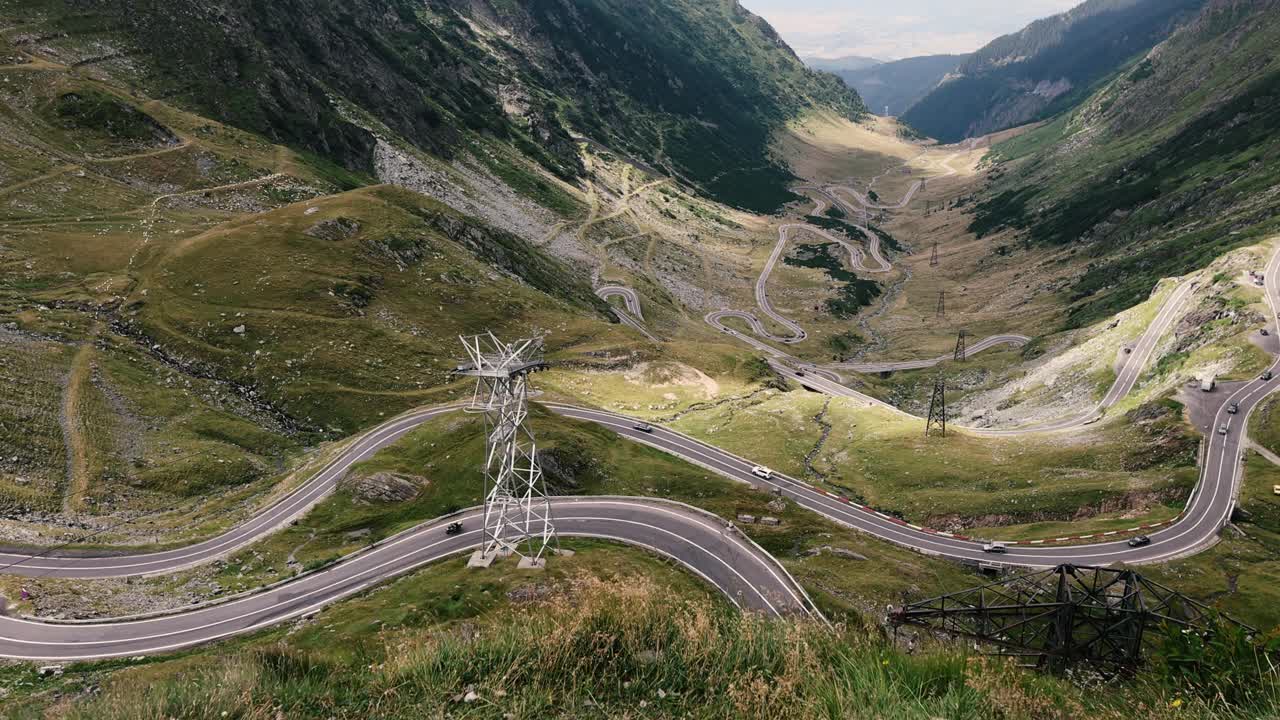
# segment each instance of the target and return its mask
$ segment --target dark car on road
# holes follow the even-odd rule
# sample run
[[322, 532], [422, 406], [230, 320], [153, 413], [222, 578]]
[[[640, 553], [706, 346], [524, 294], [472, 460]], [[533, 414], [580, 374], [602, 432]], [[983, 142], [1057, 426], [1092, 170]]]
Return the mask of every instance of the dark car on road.
[[446, 534], [451, 536], [459, 534], [463, 528], [463, 524], [460, 522], [455, 522], [448, 525], [446, 529]]
[[1272, 371], [1268, 370], [1261, 375], [1261, 380], [1268, 381], [1272, 380], [1273, 376]]
[[1151, 544], [1151, 539], [1146, 536], [1139, 536], [1132, 538], [1128, 541], [1128, 545], [1134, 548], [1141, 547]]
[[634, 425], [632, 428], [638, 431], [646, 433], [653, 433], [653, 427], [647, 423], [641, 422]]
[[1237, 414], [1239, 410], [1239, 402], [1231, 402], [1226, 409], [1229, 414]]

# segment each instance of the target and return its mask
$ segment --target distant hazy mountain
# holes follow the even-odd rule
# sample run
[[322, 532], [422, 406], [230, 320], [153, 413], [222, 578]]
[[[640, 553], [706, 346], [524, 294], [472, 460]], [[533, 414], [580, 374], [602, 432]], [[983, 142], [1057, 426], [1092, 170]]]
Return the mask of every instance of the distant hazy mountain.
[[942, 80], [971, 56], [965, 55], [934, 55], [906, 59], [869, 66], [860, 69], [832, 70], [851, 87], [857, 90], [870, 110], [876, 113], [884, 113], [887, 105], [889, 115], [900, 115], [937, 87]]
[[848, 71], [856, 71], [880, 65], [884, 62], [879, 59], [861, 56], [847, 56], [838, 58], [821, 58], [811, 57], [803, 58], [806, 64], [814, 69], [838, 74]]
[[1086, 97], [1097, 84], [1164, 39], [1205, 7], [1205, 0], [1090, 0], [1065, 13], [1037, 21], [1018, 32], [998, 38], [965, 61], [953, 76], [911, 108], [903, 118], [924, 133], [948, 143], [1022, 124], [1068, 109]]

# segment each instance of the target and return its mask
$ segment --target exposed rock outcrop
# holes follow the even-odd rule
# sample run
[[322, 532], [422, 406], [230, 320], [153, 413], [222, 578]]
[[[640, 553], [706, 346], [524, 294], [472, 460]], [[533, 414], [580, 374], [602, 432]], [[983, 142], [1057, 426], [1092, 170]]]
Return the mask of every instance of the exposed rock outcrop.
[[405, 502], [414, 499], [429, 482], [426, 478], [389, 472], [379, 472], [368, 475], [355, 475], [346, 477], [339, 485], [340, 489], [351, 493], [357, 501], [364, 504]]

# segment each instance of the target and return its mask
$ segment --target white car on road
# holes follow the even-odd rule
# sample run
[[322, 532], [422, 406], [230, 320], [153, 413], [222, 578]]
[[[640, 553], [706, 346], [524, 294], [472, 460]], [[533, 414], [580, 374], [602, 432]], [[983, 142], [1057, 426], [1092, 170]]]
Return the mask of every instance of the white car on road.
[[763, 479], [771, 479], [773, 475], [773, 471], [768, 467], [756, 465], [752, 469], [752, 474]]

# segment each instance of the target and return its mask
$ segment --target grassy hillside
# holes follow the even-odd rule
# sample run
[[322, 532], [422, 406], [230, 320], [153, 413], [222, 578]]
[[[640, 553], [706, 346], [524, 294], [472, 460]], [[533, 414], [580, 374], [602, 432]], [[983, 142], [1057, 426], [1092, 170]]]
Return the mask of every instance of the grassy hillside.
[[308, 426], [345, 433], [429, 399], [431, 389], [447, 383], [458, 352], [457, 336], [489, 329], [501, 335], [554, 329], [553, 350], [601, 334], [607, 312], [582, 275], [510, 234], [482, 225], [420, 195], [385, 185], [291, 205], [241, 222], [223, 224], [174, 246], [150, 266], [124, 306], [124, 326], [165, 346], [168, 353], [217, 376], [253, 388], [266, 401]]
[[360, 0], [344, 2], [205, 0], [177, 5], [156, 0], [101, 0], [90, 5], [62, 0], [8, 0], [7, 12], [30, 36], [55, 35], [95, 48], [107, 61], [133, 74], [138, 87], [236, 126], [327, 157], [354, 171], [372, 172], [377, 138], [362, 112], [418, 148], [447, 160], [465, 152], [477, 138], [499, 141], [564, 179], [585, 173], [570, 131], [581, 133], [678, 176], [731, 204], [768, 211], [794, 198], [784, 190], [790, 177], [767, 156], [769, 133], [804, 110], [820, 106], [854, 118], [863, 111], [860, 99], [832, 76], [808, 70], [768, 25], [732, 0], [488, 2], [456, 0]]
[[66, 688], [93, 686], [94, 692], [72, 693], [57, 706], [31, 669], [7, 669], [4, 676], [26, 686], [8, 702], [12, 719], [48, 717], [46, 710], [74, 720], [210, 717], [340, 720], [373, 717], [390, 720], [451, 717], [502, 720], [513, 718], [677, 718], [763, 720], [870, 718], [893, 720], [986, 720], [992, 718], [1135, 720], [1267, 717], [1275, 689], [1255, 663], [1219, 672], [1211, 683], [1231, 696], [1230, 702], [1180, 687], [1183, 674], [1214, 673], [1236, 659], [1234, 646], [1191, 661], [1186, 669], [1166, 668], [1160, 677], [1092, 685], [1025, 673], [1011, 661], [940, 648], [925, 638], [915, 654], [900, 653], [891, 640], [843, 627], [832, 630], [817, 623], [795, 624], [736, 615], [662, 565], [624, 550], [587, 542], [574, 547], [591, 551], [565, 561], [572, 570], [552, 570], [538, 580], [494, 569], [483, 584], [458, 559], [323, 613], [289, 632], [279, 631], [176, 658], [75, 665], [60, 682]]
[[237, 521], [291, 477], [307, 444], [344, 435], [409, 406], [438, 399], [458, 353], [457, 334], [483, 331], [552, 333], [551, 351], [629, 344], [634, 338], [617, 329], [583, 273], [513, 235], [409, 191], [381, 185], [345, 190], [371, 181], [315, 154], [293, 151], [267, 139], [145, 96], [93, 63], [77, 65], [86, 45], [32, 46], [32, 37], [12, 28], [0, 36], [0, 200], [0, 444], [0, 508], [5, 512], [4, 541], [34, 543], [76, 540], [123, 544], [163, 543], [208, 534]]
[[1143, 53], [1162, 40], [1203, 6], [1206, 0], [1090, 0], [1071, 11], [1036, 22], [1017, 33], [996, 39], [961, 63], [953, 76], [909, 109], [903, 119], [924, 134], [946, 142], [954, 142], [1012, 127], [1067, 109], [1085, 97], [1098, 81], [1115, 72], [1136, 54]]
[[1157, 279], [1201, 267], [1230, 248], [1250, 244], [1275, 231], [1278, 206], [1273, 197], [1280, 180], [1276, 160], [1280, 149], [1280, 67], [1273, 49], [1280, 40], [1280, 15], [1273, 0], [1211, 2], [1198, 18], [1066, 116], [995, 148], [999, 166], [971, 229], [981, 235], [1013, 227], [1029, 242], [1069, 246], [1091, 260], [1086, 272], [1073, 282], [1071, 324], [1078, 325], [1098, 319], [1144, 299]]

